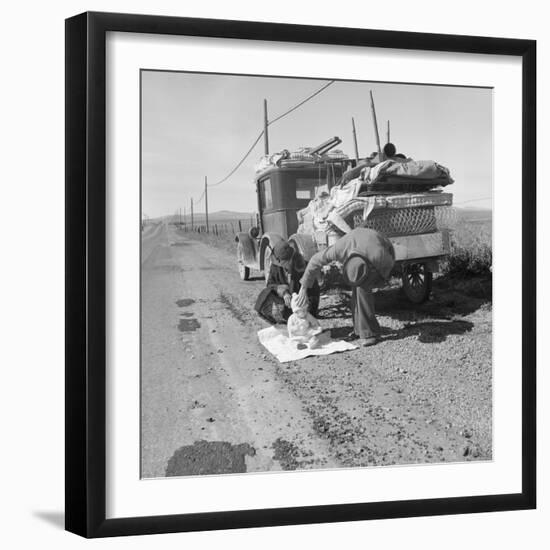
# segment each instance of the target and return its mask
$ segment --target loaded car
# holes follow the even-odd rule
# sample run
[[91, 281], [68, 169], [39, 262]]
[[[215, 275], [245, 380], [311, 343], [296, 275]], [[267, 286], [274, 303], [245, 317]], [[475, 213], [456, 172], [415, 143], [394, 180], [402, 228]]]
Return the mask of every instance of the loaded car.
[[[364, 159], [350, 159], [342, 151], [333, 149], [342, 142], [335, 137], [314, 148], [304, 148], [295, 152], [284, 151], [262, 158], [254, 179], [258, 204], [257, 224], [248, 231], [236, 234], [238, 267], [241, 280], [248, 280], [251, 270], [263, 271], [267, 277], [269, 272], [271, 249], [277, 241], [285, 239], [308, 260], [318, 251], [329, 246], [347, 232], [356, 227], [368, 227], [380, 231], [392, 241], [397, 256], [393, 275], [401, 278], [405, 295], [412, 303], [421, 303], [429, 297], [433, 275], [450, 252], [449, 222], [452, 218], [452, 195], [442, 189], [453, 182], [447, 169], [432, 161], [415, 161], [402, 155], [388, 156], [378, 153]], [[339, 266], [335, 265], [324, 273], [322, 287], [327, 288], [340, 283]]]

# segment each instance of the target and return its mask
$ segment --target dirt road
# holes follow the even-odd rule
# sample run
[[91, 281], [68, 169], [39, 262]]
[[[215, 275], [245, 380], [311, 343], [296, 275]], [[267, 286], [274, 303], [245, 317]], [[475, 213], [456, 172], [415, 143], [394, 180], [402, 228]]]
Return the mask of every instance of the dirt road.
[[[142, 238], [142, 477], [276, 470], [491, 459], [491, 306], [485, 282], [469, 283], [468, 292], [460, 291], [460, 285], [441, 282], [434, 291], [434, 299], [420, 307], [411, 307], [394, 288], [377, 293], [377, 306], [384, 333], [381, 344], [345, 353], [280, 364], [259, 345], [255, 332], [267, 325], [257, 317], [252, 307], [264, 279], [243, 282], [238, 279], [234, 256], [199, 241], [192, 233], [178, 234], [173, 226], [162, 224], [145, 229]], [[320, 321], [336, 335], [351, 325], [344, 295], [336, 294], [322, 298]]]

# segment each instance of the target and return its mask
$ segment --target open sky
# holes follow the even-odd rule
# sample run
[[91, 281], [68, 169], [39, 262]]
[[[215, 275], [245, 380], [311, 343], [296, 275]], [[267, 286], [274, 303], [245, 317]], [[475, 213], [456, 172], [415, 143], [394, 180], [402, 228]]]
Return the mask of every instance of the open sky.
[[[263, 99], [268, 100], [268, 119], [273, 119], [298, 103], [329, 81], [320, 80], [170, 72], [142, 71], [142, 212], [151, 217], [171, 214], [180, 208], [189, 210], [190, 198], [199, 199], [204, 188], [204, 176], [213, 185], [223, 178], [236, 166], [263, 128]], [[355, 117], [360, 157], [377, 150], [370, 108], [369, 90], [373, 91], [381, 140], [385, 144], [387, 119], [391, 121], [391, 140], [399, 151], [416, 160], [431, 159], [449, 168], [455, 182], [449, 189], [457, 205], [491, 208], [492, 184], [492, 90], [484, 89], [386, 83], [338, 81], [297, 110], [269, 127], [270, 152], [316, 145], [335, 135], [344, 140], [340, 147], [350, 156], [354, 155], [351, 118]], [[262, 139], [241, 167], [225, 182], [209, 189], [209, 211], [222, 210], [253, 212], [257, 206], [253, 183], [254, 167], [264, 153]], [[194, 206], [196, 212], [204, 212], [203, 200]]]

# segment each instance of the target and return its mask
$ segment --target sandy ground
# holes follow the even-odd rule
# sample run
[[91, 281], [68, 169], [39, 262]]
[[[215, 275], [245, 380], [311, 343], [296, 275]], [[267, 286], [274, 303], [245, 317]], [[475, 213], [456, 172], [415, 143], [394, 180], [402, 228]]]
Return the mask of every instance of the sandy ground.
[[[256, 332], [267, 325], [253, 311], [253, 303], [264, 282], [260, 276], [248, 282], [239, 281], [234, 256], [197, 240], [193, 233], [178, 234], [173, 227], [163, 224], [145, 229], [142, 239], [142, 477], [151, 477], [294, 469], [348, 467], [491, 459], [492, 438], [491, 381], [491, 319], [490, 284], [486, 281], [440, 282], [435, 285], [433, 299], [421, 306], [411, 306], [395, 288], [377, 292], [377, 308], [384, 338], [378, 345], [344, 353], [281, 364], [259, 345]], [[345, 292], [322, 297], [320, 323], [337, 335], [351, 326]]]

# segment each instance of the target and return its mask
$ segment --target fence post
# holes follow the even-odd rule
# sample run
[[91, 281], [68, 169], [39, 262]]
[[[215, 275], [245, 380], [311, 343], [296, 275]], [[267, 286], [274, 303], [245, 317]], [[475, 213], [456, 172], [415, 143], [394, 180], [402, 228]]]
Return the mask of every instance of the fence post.
[[209, 225], [208, 206], [208, 193], [207, 186], [208, 188], [207, 181], [207, 176], [205, 176], [204, 183], [205, 204], [205, 211], [206, 231], [208, 234], [209, 230]]

